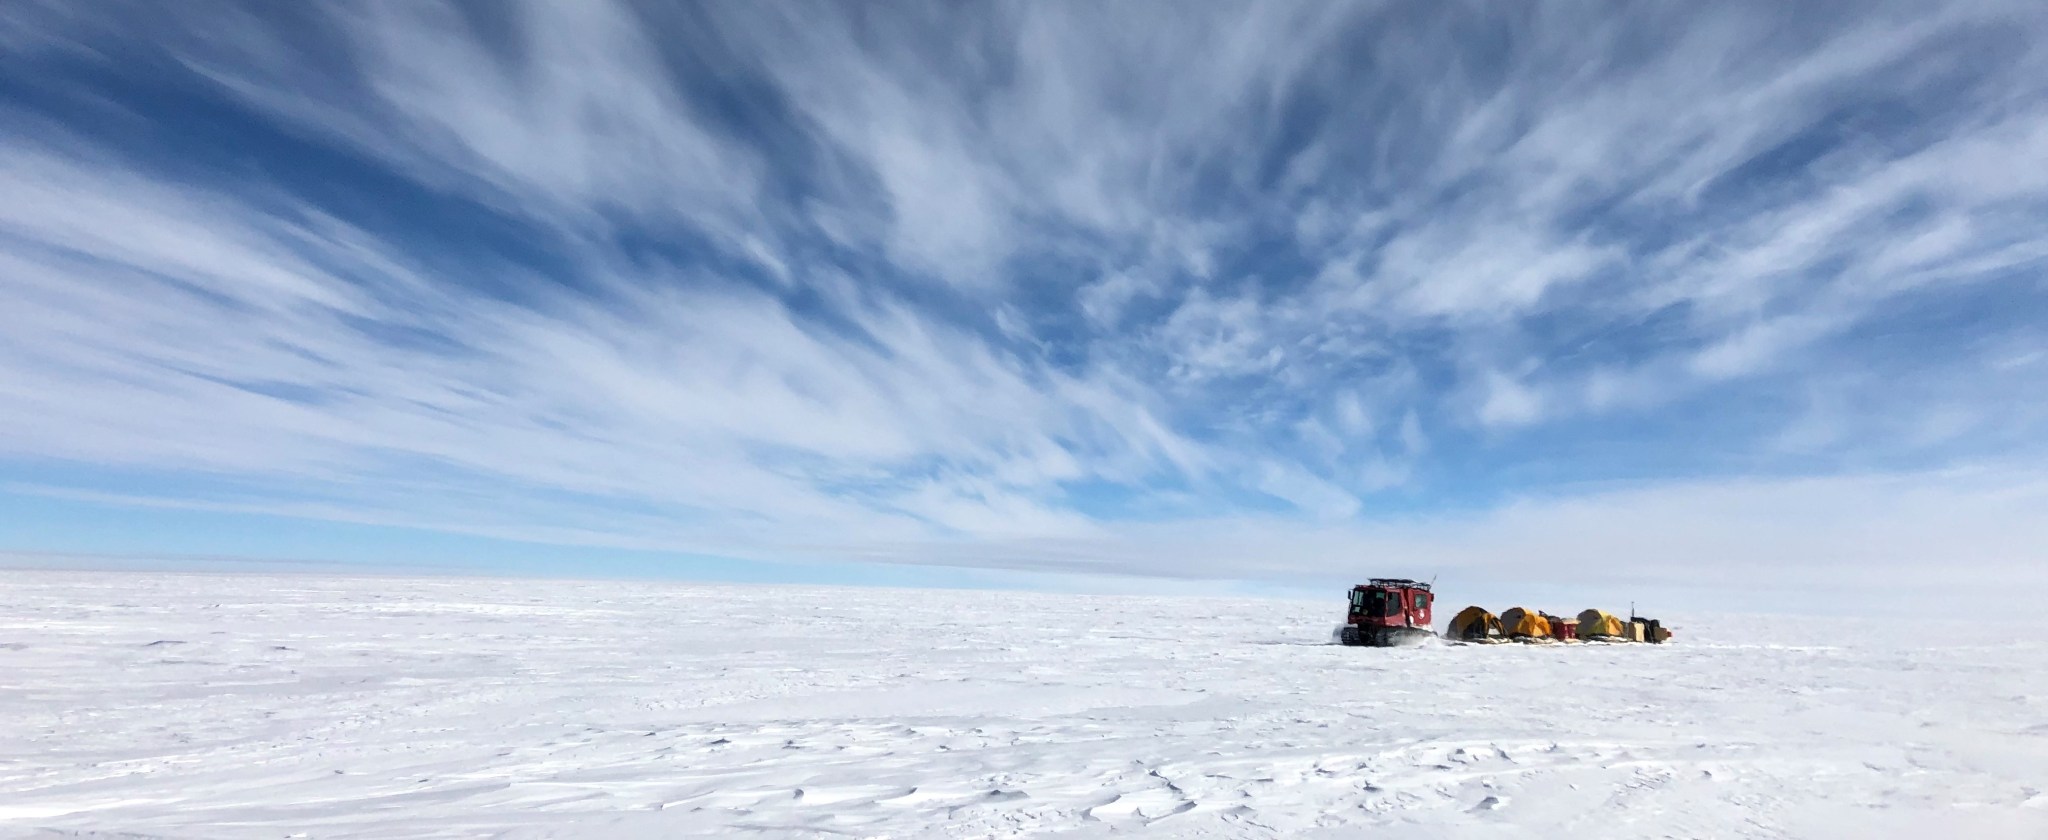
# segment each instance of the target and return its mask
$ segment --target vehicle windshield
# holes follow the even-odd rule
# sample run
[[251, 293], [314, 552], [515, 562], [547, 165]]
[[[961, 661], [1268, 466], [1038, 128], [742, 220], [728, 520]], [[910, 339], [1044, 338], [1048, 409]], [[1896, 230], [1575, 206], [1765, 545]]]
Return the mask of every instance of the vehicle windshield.
[[1398, 596], [1385, 590], [1377, 589], [1351, 591], [1351, 601], [1355, 611], [1366, 616], [1379, 617], [1400, 614], [1400, 602]]

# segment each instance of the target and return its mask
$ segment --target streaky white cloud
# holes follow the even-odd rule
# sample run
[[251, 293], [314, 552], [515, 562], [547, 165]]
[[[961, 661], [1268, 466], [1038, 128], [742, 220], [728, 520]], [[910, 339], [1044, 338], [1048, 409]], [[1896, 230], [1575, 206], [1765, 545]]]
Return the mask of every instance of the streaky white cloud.
[[1542, 416], [1543, 404], [1541, 396], [1508, 376], [1497, 372], [1488, 376], [1482, 403], [1478, 411], [1480, 421], [1487, 426], [1514, 426], [1532, 424]]
[[[1203, 449], [1154, 418], [1141, 393], [1110, 373], [1080, 378], [1004, 352], [973, 335], [881, 299], [837, 314], [856, 327], [839, 333], [807, 321], [766, 294], [729, 287], [649, 289], [611, 301], [553, 292], [526, 306], [420, 282], [401, 255], [385, 252], [368, 262], [359, 249], [378, 245], [364, 232], [239, 204], [221, 193], [173, 188], [120, 169], [84, 166], [17, 148], [0, 157], [0, 179], [21, 202], [0, 203], [0, 232], [35, 245], [0, 257], [14, 306], [4, 315], [10, 450], [157, 468], [216, 470], [426, 488], [435, 482], [405, 475], [425, 463], [454, 469], [463, 485], [510, 480], [526, 492], [567, 491], [669, 507], [679, 516], [728, 515], [847, 528], [978, 530], [1075, 519], [1048, 506], [1058, 482], [1105, 474], [1132, 481], [1150, 474], [1206, 471]], [[394, 268], [368, 287], [329, 270], [334, 263]], [[911, 481], [923, 464], [948, 466], [951, 474]], [[412, 346], [393, 335], [435, 335], [430, 346]]]
[[[1757, 4], [1688, 8], [1399, 9], [1323, 4], [797, 7], [523, 3], [481, 8], [424, 2], [305, 9], [150, 7], [102, 17], [16, 3], [0, 13], [0, 68], [40, 95], [0, 102], [0, 455], [179, 477], [196, 489], [154, 497], [80, 481], [49, 493], [718, 554], [834, 556], [1156, 574], [1307, 574], [1315, 563], [1256, 563], [1252, 554], [1431, 557], [1452, 565], [1530, 545], [1613, 554], [1650, 548], [1588, 510], [1680, 527], [1685, 511], [1746, 528], [1741, 491], [1803, 504], [1891, 498], [1931, 536], [1943, 511], [2004, 499], [1935, 466], [2035, 454], [2048, 420], [2031, 312], [2043, 307], [2048, 207], [2048, 21], [2029, 3], [1940, 3], [1843, 13]], [[1854, 523], [1823, 509], [1781, 559], [1819, 569]], [[531, 253], [401, 228], [410, 209], [503, 232]], [[1507, 494], [1547, 500], [1401, 527], [1387, 511], [1448, 508]], [[1141, 541], [1182, 546], [1190, 533], [1217, 537], [1199, 564], [1160, 567]], [[177, 144], [183, 119], [249, 142], [231, 154]], [[1656, 468], [1668, 485], [1609, 495], [1568, 487]], [[175, 115], [103, 80], [156, 72]], [[1639, 468], [1614, 434], [1660, 439], [1670, 462]], [[385, 186], [359, 189], [328, 169], [278, 164], [293, 149]], [[1955, 488], [1951, 497], [1916, 496], [1884, 470]], [[1877, 568], [1905, 568], [1906, 547], [1871, 547]], [[2024, 562], [2011, 544], [1967, 544], [2002, 563]], [[1673, 575], [1717, 556], [1705, 549], [1669, 559]], [[1608, 541], [1548, 531], [1551, 518]]]
[[1828, 325], [1812, 317], [1788, 316], [1754, 324], [1700, 351], [1691, 358], [1690, 367], [1697, 374], [1712, 378], [1723, 378], [1749, 374], [1776, 362], [1799, 346], [1824, 333]]
[[1255, 486], [1267, 494], [1287, 501], [1296, 507], [1324, 520], [1341, 520], [1355, 515], [1362, 506], [1357, 498], [1339, 487], [1296, 466], [1269, 462], [1261, 466]]

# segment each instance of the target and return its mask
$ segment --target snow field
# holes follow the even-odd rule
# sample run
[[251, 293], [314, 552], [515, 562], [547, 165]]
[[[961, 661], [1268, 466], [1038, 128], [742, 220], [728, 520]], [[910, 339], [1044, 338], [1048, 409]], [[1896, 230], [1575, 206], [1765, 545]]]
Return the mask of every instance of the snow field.
[[2048, 644], [1965, 627], [1918, 639], [1882, 622], [1668, 617], [1680, 635], [1671, 646], [1489, 646], [1352, 649], [1326, 643], [1342, 605], [1274, 601], [595, 582], [1, 572], [0, 586], [0, 837], [1004, 837], [1499, 837], [1506, 828], [1577, 837], [2048, 837]]

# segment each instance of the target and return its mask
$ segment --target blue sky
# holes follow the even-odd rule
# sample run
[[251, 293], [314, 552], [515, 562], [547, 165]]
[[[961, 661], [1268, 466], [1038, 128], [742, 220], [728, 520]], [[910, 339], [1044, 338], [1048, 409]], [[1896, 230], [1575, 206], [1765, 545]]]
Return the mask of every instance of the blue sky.
[[2048, 279], [2048, 15], [2038, 3], [1414, 4], [615, 4], [589, 3], [6, 3], [0, 18], [0, 550], [55, 561], [169, 555], [506, 570], [959, 584], [1119, 577], [1168, 587], [1311, 586], [1389, 572], [1525, 585], [1725, 590], [1765, 576], [1794, 591], [1852, 596], [1940, 570], [2010, 591], [2048, 592]]

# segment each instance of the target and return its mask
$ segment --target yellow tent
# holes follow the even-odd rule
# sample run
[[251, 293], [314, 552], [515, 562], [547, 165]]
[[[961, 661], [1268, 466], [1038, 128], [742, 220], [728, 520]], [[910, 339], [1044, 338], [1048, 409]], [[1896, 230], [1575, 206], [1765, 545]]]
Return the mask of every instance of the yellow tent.
[[1550, 638], [1551, 630], [1548, 620], [1539, 613], [1516, 607], [1503, 612], [1501, 616], [1501, 623], [1505, 630], [1505, 635], [1511, 637]]
[[1625, 622], [1612, 615], [1598, 609], [1587, 609], [1578, 615], [1578, 637], [1582, 639], [1604, 636], [1615, 637], [1625, 637]]
[[1502, 636], [1502, 624], [1498, 618], [1478, 606], [1468, 606], [1455, 615], [1451, 620], [1446, 630], [1446, 637], [1452, 639], [1480, 639]]

